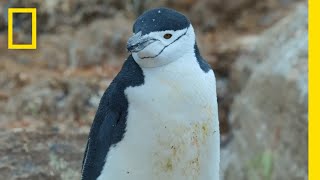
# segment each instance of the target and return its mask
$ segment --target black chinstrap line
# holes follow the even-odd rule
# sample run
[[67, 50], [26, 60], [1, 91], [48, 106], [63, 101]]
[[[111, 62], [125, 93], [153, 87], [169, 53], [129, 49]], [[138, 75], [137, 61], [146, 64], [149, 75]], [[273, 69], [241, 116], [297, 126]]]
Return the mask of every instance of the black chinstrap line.
[[154, 58], [160, 55], [165, 49], [166, 48], [178, 40], [182, 37], [186, 35], [187, 32], [189, 27], [188, 27], [185, 32], [176, 39], [171, 43], [165, 46], [164, 47], [157, 55], [153, 56], [142, 57], [141, 59], [152, 58]]

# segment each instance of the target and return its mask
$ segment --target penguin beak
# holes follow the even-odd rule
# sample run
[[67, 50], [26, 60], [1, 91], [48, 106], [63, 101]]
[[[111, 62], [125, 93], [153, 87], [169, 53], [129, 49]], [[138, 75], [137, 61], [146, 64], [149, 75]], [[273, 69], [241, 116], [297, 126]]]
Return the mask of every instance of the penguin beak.
[[127, 43], [127, 50], [132, 53], [134, 52], [138, 52], [142, 50], [146, 47], [152, 43], [156, 41], [156, 39], [152, 38], [149, 37], [145, 35], [146, 36], [141, 36], [141, 31], [135, 34], [130, 38], [129, 39]]

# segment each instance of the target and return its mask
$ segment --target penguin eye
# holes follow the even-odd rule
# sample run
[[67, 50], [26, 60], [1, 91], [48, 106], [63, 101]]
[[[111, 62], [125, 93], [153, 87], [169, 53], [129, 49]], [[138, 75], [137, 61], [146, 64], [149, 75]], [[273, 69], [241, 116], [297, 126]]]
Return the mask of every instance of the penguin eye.
[[172, 36], [173, 35], [168, 33], [163, 36], [165, 39], [170, 39]]

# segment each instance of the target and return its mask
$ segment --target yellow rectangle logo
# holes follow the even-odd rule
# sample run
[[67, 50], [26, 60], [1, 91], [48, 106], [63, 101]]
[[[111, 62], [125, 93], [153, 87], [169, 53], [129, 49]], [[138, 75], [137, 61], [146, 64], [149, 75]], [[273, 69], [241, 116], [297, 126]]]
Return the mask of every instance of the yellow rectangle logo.
[[[9, 8], [8, 11], [8, 49], [36, 49], [37, 47], [37, 25], [36, 8]], [[32, 40], [31, 44], [13, 44], [13, 14], [16, 13], [31, 13], [32, 17]]]

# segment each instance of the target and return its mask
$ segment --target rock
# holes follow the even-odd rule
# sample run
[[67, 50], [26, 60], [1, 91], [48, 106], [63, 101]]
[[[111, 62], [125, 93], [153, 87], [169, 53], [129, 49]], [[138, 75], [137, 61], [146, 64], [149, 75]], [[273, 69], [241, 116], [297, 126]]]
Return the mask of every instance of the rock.
[[[64, 70], [68, 68], [75, 68], [95, 65], [99, 64], [100, 65], [108, 63], [121, 63], [127, 55], [125, 47], [128, 37], [132, 34], [131, 25], [132, 21], [127, 20], [123, 15], [119, 15], [111, 19], [102, 19], [94, 21], [85, 26], [78, 28], [80, 29], [73, 30], [69, 28], [64, 28], [59, 30], [59, 33], [55, 34], [42, 34], [38, 39], [38, 46], [37, 50], [31, 51], [16, 50], [14, 51], [7, 51], [7, 53], [14, 57], [15, 60], [21, 63], [31, 63], [51, 69]], [[124, 57], [119, 60], [119, 56]]]
[[[230, 93], [228, 85], [229, 84], [229, 80], [227, 78], [223, 78], [219, 77], [221, 78], [217, 78], [216, 87], [217, 85], [217, 92], [218, 108], [219, 118], [220, 128], [221, 138], [224, 138], [229, 136], [229, 125], [228, 121], [229, 107], [232, 101], [232, 93]], [[225, 140], [221, 139], [221, 143], [224, 144], [225, 142]]]
[[218, 24], [217, 20], [218, 18], [218, 13], [217, 13], [214, 11], [213, 10], [215, 6], [216, 5], [212, 5], [213, 1], [205, 0], [207, 1], [198, 1], [198, 3], [194, 4], [190, 10], [190, 18], [193, 23], [199, 25], [201, 25], [202, 29], [200, 30], [205, 31], [207, 31], [214, 30]]
[[230, 120], [233, 126], [234, 139], [226, 151], [222, 153], [222, 173], [225, 180], [231, 180], [236, 179], [240, 180], [263, 179], [308, 179], [308, 118], [307, 120], [308, 111], [308, 9], [306, 4], [300, 4], [292, 13], [268, 30], [262, 34], [255, 47], [251, 52], [253, 52], [239, 58], [235, 66], [235, 70], [238, 77], [242, 83], [238, 84], [241, 91], [236, 97], [232, 106]]
[[70, 44], [70, 42], [73, 38], [71, 32], [67, 31], [63, 31], [58, 35], [53, 35], [51, 34], [40, 36], [38, 42], [38, 46], [37, 50], [28, 54], [29, 56], [30, 57], [26, 56], [25, 57], [26, 53], [23, 53], [24, 57], [20, 57], [19, 59], [23, 58], [27, 61], [29, 61], [33, 63], [37, 63], [50, 69], [64, 69], [70, 66], [69, 65], [68, 61], [69, 59], [68, 55], [68, 51]]
[[37, 132], [31, 131], [25, 131], [17, 130], [16, 132], [12, 131], [0, 131], [0, 173], [2, 179], [23, 180], [40, 180], [44, 179], [53, 180], [62, 179], [60, 180], [80, 179], [81, 165], [87, 134], [75, 133], [77, 134], [60, 134], [49, 132], [45, 132], [42, 130], [37, 129]]
[[[77, 26], [84, 22], [91, 22], [95, 18], [101, 18], [110, 17], [116, 12], [117, 8], [124, 8], [126, 4], [125, 1], [121, 1], [107, 0], [108, 1], [93, 0], [89, 2], [84, 0], [57, 0], [47, 1], [35, 0], [23, 1], [17, 0], [13, 0], [6, 3], [6, 6], [11, 7], [37, 7], [38, 21], [41, 26], [37, 27], [40, 33], [45, 32], [55, 32], [60, 25], [66, 25]], [[22, 17], [18, 17], [16, 20], [18, 27], [19, 25], [22, 29], [26, 29], [25, 22], [21, 21]]]
[[69, 63], [71, 67], [81, 67], [90, 65], [101, 64], [107, 61], [119, 61], [118, 58], [120, 54], [124, 59], [127, 53], [125, 46], [127, 40], [132, 33], [131, 27], [132, 21], [128, 21], [126, 18], [120, 15], [112, 19], [102, 20], [98, 20], [94, 22], [87, 27], [82, 28], [76, 32], [74, 37], [72, 41], [70, 42], [68, 52], [69, 59]]
[[[92, 95], [96, 94], [94, 87], [80, 79], [74, 79], [70, 78], [67, 80], [62, 80], [54, 79], [44, 80], [28, 85], [21, 90], [18, 94], [13, 96], [9, 98], [8, 103], [6, 108], [8, 113], [15, 114], [15, 119], [22, 120], [32, 117], [34, 119], [41, 119], [47, 121], [56, 123], [60, 121], [85, 119], [86, 116], [90, 110], [97, 108], [92, 106], [89, 101]], [[42, 126], [44, 122], [40, 123], [39, 121], [39, 126]]]
[[[5, 18], [6, 16], [4, 6], [5, 8], [4, 3], [2, 0], [0, 3], [0, 31], [4, 29], [6, 24], [8, 23], [4, 20], [7, 18]], [[0, 48], [1, 50], [1, 46]]]
[[[237, 90], [242, 89], [246, 83], [249, 77], [258, 64], [268, 59], [275, 58], [277, 57], [265, 57], [268, 56], [273, 56], [274, 52], [278, 52], [280, 47], [285, 43], [294, 36], [297, 30], [301, 24], [297, 23], [292, 23], [290, 18], [290, 16], [280, 22], [284, 24], [282, 25], [275, 26], [266, 31], [259, 39], [255, 37], [244, 38], [240, 43], [243, 46], [247, 46], [247, 49], [243, 49], [242, 53], [238, 59], [237, 59], [233, 65], [231, 73], [231, 79], [233, 84], [233, 88]], [[301, 21], [306, 17], [295, 17]], [[285, 33], [278, 33], [285, 29]]]

